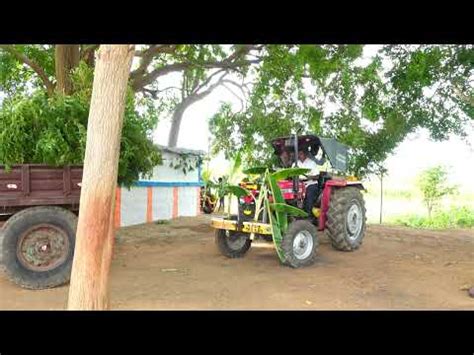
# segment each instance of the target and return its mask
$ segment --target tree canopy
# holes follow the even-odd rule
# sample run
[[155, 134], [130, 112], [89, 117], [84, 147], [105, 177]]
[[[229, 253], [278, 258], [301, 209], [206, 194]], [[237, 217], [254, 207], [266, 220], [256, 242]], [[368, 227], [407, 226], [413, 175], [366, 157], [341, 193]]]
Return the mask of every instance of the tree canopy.
[[[83, 157], [89, 105], [95, 61], [94, 53], [98, 45], [0, 45], [0, 90], [5, 98], [0, 109], [0, 127], [2, 131], [0, 137], [0, 164], [10, 165], [16, 163], [44, 163], [60, 165], [81, 162]], [[159, 116], [167, 112], [178, 112], [175, 128], [176, 138], [182, 113], [189, 105], [210, 93], [218, 84], [211, 82], [215, 75], [235, 70], [243, 71], [252, 61], [245, 57], [255, 47], [247, 45], [224, 46], [216, 45], [146, 45], [138, 47], [135, 53], [135, 64], [130, 75], [129, 91], [125, 113], [119, 171], [119, 181], [128, 185], [142, 174], [150, 173], [153, 166], [160, 162], [158, 149], [152, 144], [151, 135]], [[160, 86], [158, 78], [173, 72], [182, 73], [183, 79], [179, 98], [167, 89]]]
[[287, 135], [298, 131], [333, 137], [351, 147], [351, 171], [359, 175], [369, 174], [411, 132], [419, 128], [427, 128], [433, 139], [442, 140], [453, 134], [463, 136], [466, 123], [473, 120], [473, 107], [474, 53], [473, 46], [447, 45], [383, 46], [372, 59], [363, 64], [363, 45], [267, 45], [263, 50], [261, 63], [253, 70], [254, 80], [248, 106], [242, 111], [234, 111], [229, 104], [223, 104], [219, 112], [210, 119], [211, 132], [214, 136], [214, 152], [223, 150], [228, 157], [238, 150], [242, 150], [248, 163], [270, 159], [272, 154], [269, 141], [277, 136]]
[[[473, 118], [474, 49], [472, 45], [383, 45], [373, 58], [364, 58], [364, 45], [138, 45], [129, 82], [130, 91], [122, 144], [121, 174], [125, 173], [124, 161], [131, 163], [126, 169], [135, 169], [133, 175], [146, 172], [149, 166], [135, 155], [145, 153], [154, 155], [149, 134], [160, 116], [171, 115], [173, 127], [169, 143], [175, 145], [183, 112], [190, 105], [208, 94], [220, 84], [242, 96], [242, 108], [238, 111], [226, 102], [210, 120], [210, 129], [213, 136], [213, 152], [222, 151], [230, 158], [240, 150], [247, 165], [271, 159], [269, 140], [298, 131], [333, 137], [351, 147], [351, 171], [359, 175], [371, 173], [407, 135], [419, 128], [427, 128], [433, 139], [442, 140], [451, 134], [464, 135], [464, 128]], [[69, 102], [68, 106], [87, 108], [84, 85], [79, 93], [73, 74], [93, 68], [96, 45], [0, 45], [0, 90], [7, 96], [1, 108], [3, 118], [26, 103], [20, 112], [27, 112], [28, 102], [61, 102]], [[164, 87], [160, 78], [170, 73], [179, 73], [181, 80], [178, 87]], [[71, 154], [61, 148], [63, 161], [67, 161], [81, 152], [72, 144]], [[25, 154], [24, 159], [45, 159], [41, 149]], [[12, 163], [11, 153], [0, 153], [0, 163]], [[47, 136], [54, 136], [54, 120], [46, 119], [52, 131]], [[134, 142], [143, 141], [150, 150], [144, 150]], [[86, 128], [87, 112], [83, 114], [82, 127]], [[4, 127], [12, 125], [11, 121], [3, 120]], [[77, 125], [72, 119], [65, 127]], [[2, 143], [13, 144], [10, 137]], [[12, 129], [3, 136], [11, 136]]]
[[[69, 164], [82, 164], [85, 152], [87, 124], [92, 86], [92, 69], [85, 65], [80, 65], [71, 76], [74, 93], [70, 95], [54, 95], [49, 97], [44, 90], [36, 90], [29, 94], [24, 93], [5, 98], [0, 109], [0, 164], [4, 164], [8, 167], [14, 164], [29, 163], [43, 163], [59, 166]], [[136, 110], [137, 100], [130, 90], [126, 102], [121, 144], [121, 151], [119, 165], [119, 183], [129, 186], [143, 174], [150, 173], [155, 165], [161, 162], [161, 154], [151, 140], [151, 134], [157, 122], [157, 117], [152, 110], [145, 110], [142, 114]]]

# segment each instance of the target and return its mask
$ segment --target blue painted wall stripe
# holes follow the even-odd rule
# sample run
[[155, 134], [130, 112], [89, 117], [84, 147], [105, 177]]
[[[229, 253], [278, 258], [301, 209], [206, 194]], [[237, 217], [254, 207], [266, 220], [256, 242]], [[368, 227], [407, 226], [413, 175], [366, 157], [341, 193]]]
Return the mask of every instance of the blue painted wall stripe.
[[201, 163], [199, 163], [198, 166], [198, 181], [200, 182], [202, 181], [201, 176]]
[[140, 180], [133, 184], [133, 186], [140, 187], [187, 187], [191, 186], [192, 187], [197, 187], [202, 186], [203, 182], [180, 182], [176, 181], [168, 182], [158, 181], [154, 181]]

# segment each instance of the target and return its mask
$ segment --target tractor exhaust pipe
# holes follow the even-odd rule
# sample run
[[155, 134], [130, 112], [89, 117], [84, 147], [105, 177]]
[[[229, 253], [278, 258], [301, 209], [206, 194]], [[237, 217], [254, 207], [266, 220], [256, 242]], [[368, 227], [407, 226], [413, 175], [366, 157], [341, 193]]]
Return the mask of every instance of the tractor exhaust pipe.
[[[298, 165], [298, 150], [299, 152], [298, 145], [298, 137], [297, 133], [294, 134], [294, 138], [295, 160], [295, 166], [297, 169]], [[297, 197], [299, 185], [299, 176], [295, 176], [293, 180], [293, 188], [295, 197]]]

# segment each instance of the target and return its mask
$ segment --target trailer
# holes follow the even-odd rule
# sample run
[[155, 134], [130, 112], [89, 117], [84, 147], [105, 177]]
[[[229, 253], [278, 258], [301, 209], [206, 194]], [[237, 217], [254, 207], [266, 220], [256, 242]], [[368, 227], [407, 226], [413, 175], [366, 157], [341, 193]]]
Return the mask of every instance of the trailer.
[[56, 167], [40, 164], [22, 164], [13, 166], [8, 169], [0, 164], [0, 223], [4, 223], [0, 230], [0, 261], [6, 274], [10, 280], [22, 287], [30, 289], [43, 289], [59, 286], [69, 282], [73, 258], [80, 197], [83, 168], [79, 165], [72, 165], [61, 167]]

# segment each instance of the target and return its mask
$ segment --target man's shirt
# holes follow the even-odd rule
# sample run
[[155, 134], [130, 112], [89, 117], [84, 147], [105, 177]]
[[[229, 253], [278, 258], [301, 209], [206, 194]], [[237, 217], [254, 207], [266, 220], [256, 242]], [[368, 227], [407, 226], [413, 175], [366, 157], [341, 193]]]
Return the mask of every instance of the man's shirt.
[[[318, 165], [312, 160], [308, 158], [307, 158], [302, 162], [298, 160], [298, 167], [301, 168], [310, 169], [310, 170], [307, 174], [307, 175], [314, 176], [319, 174], [319, 172]], [[318, 182], [314, 180], [308, 180], [305, 185], [310, 185]], [[304, 175], [300, 176], [300, 179], [307, 179]]]

